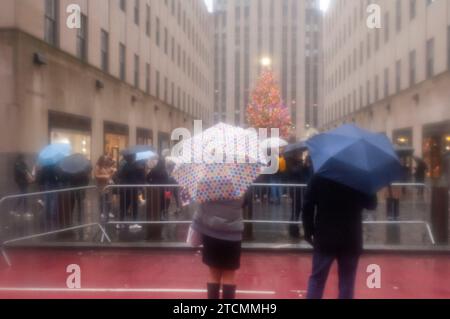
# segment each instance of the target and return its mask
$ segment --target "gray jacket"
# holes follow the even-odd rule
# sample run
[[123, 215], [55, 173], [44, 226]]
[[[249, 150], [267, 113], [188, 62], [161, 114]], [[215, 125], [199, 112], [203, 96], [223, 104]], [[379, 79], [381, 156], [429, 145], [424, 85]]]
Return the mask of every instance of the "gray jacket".
[[198, 209], [194, 216], [192, 225], [193, 229], [204, 235], [218, 239], [230, 241], [241, 241], [244, 228], [242, 207], [243, 201], [241, 200], [230, 200], [228, 201], [207, 202], [199, 205]]

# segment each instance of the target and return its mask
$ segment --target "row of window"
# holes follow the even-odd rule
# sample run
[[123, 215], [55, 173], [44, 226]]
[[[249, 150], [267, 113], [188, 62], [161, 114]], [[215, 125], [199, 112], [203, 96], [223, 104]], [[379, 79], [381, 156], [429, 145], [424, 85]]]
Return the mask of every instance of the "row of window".
[[[187, 55], [185, 51], [181, 52], [181, 45], [175, 46], [175, 40], [172, 36], [171, 43], [171, 50], [170, 54], [172, 62], [177, 62], [176, 64], [207, 96], [210, 90], [208, 81], [191, 58]], [[57, 45], [58, 31], [58, 0], [46, 0], [45, 5], [45, 40], [52, 45]], [[82, 60], [86, 61], [88, 46], [87, 31], [88, 17], [82, 13], [81, 18], [81, 26], [77, 31], [77, 56]], [[101, 29], [101, 67], [104, 72], [109, 72], [110, 56], [109, 32]], [[127, 52], [126, 47], [123, 43], [119, 43], [119, 77], [122, 81], [126, 81], [126, 58]], [[199, 103], [189, 96], [183, 98], [183, 103], [181, 103], [181, 91], [179, 95], [177, 106], [188, 112], [198, 109], [202, 109]], [[141, 65], [139, 56], [135, 53], [134, 58], [134, 76], [133, 83], [135, 87], [139, 88], [140, 73]], [[150, 94], [150, 81], [151, 75], [150, 66], [147, 62], [146, 67], [146, 92]], [[155, 91], [158, 98], [160, 97], [160, 73], [156, 70], [155, 77]], [[160, 20], [156, 16], [156, 31], [155, 36], [157, 45], [160, 46]], [[168, 56], [168, 35], [167, 28], [164, 28], [164, 51]], [[164, 80], [164, 101], [169, 103], [168, 96], [168, 83], [167, 76]], [[174, 83], [172, 83], [172, 97], [170, 102], [175, 106], [174, 91]], [[126, 6], [125, 1], [119, 1], [120, 8], [125, 10]], [[135, 1], [135, 8], [139, 9], [139, 1]], [[184, 97], [187, 94], [183, 92]]]
[[[384, 81], [382, 96], [380, 93], [380, 79], [379, 74], [375, 76], [372, 83], [367, 79], [365, 86], [365, 97], [363, 85], [359, 85], [359, 100], [358, 102], [356, 89], [350, 94], [349, 94], [325, 109], [325, 121], [329, 122], [339, 119], [360, 108], [371, 104], [380, 100], [388, 97], [392, 94], [390, 90], [390, 86], [391, 72], [390, 68], [385, 68], [383, 74], [383, 83]], [[435, 39], [431, 38], [426, 43], [426, 57], [425, 64], [426, 76], [429, 80], [434, 74]], [[409, 88], [417, 83], [417, 58], [416, 49], [409, 52], [408, 61], [408, 82]], [[399, 93], [405, 85], [402, 82], [402, 76], [403, 60], [400, 59], [395, 62], [395, 93]], [[448, 68], [450, 71], [450, 25], [447, 30], [447, 60]], [[371, 94], [373, 91], [373, 97]]]
[[[358, 19], [357, 6], [354, 7], [354, 11], [348, 17], [348, 22], [338, 31], [334, 41], [325, 49], [325, 57], [327, 61], [332, 61], [337, 55], [340, 49], [345, 48], [347, 40], [351, 38], [352, 33], [359, 29], [358, 22], [363, 23], [365, 28], [367, 14], [366, 9], [372, 3], [377, 3], [377, 1], [371, 0], [359, 1], [360, 14]], [[336, 26], [342, 18], [343, 11], [349, 10], [344, 6], [347, 0], [336, 0], [338, 4], [337, 10], [332, 10], [328, 19], [326, 19], [325, 28], [328, 34], [334, 34]], [[402, 4], [407, 0], [395, 0], [395, 29], [397, 33], [402, 31], [404, 13]], [[385, 44], [389, 41], [390, 33], [390, 27], [391, 19], [390, 12], [386, 11], [382, 17], [382, 28], [384, 31]], [[408, 0], [409, 6], [409, 17], [410, 21], [414, 20], [417, 15], [418, 0]], [[380, 29], [377, 29], [375, 36], [375, 49], [378, 50], [380, 41]], [[426, 0], [425, 4], [427, 7], [438, 0]], [[367, 37], [370, 38], [370, 33]]]

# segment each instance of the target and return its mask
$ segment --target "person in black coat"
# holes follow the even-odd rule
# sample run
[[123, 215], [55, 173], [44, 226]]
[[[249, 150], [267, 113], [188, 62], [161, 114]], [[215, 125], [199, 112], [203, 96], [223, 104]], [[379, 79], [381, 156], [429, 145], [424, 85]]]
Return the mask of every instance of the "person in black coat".
[[308, 186], [305, 196], [302, 216], [305, 238], [314, 248], [312, 273], [309, 280], [307, 299], [318, 299], [322, 298], [329, 271], [334, 259], [338, 261], [339, 289], [339, 299], [353, 299], [356, 273], [358, 263], [363, 247], [362, 214], [363, 209], [375, 210], [377, 206], [377, 195], [367, 195], [346, 186], [318, 176], [314, 176]]
[[[135, 185], [141, 185], [146, 184], [145, 165], [139, 162], [135, 161], [135, 155], [124, 156], [124, 160], [117, 173], [117, 180], [119, 184], [128, 186]], [[119, 212], [121, 221], [125, 221], [125, 215], [131, 207], [133, 221], [137, 221], [138, 215], [138, 204], [141, 191], [137, 186], [136, 188], [130, 187], [126, 187], [125, 189], [120, 191], [120, 207]], [[131, 231], [138, 231], [143, 228], [139, 225], [136, 224], [129, 227]], [[122, 226], [118, 224], [117, 228], [122, 228]]]

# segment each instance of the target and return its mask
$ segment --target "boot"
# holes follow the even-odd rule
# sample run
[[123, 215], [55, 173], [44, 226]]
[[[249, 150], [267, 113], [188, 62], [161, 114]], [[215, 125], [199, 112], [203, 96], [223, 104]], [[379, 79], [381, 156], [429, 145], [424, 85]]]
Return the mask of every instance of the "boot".
[[216, 300], [220, 299], [220, 284], [216, 283], [207, 283], [207, 293], [208, 299], [211, 299]]
[[236, 298], [236, 285], [223, 285], [223, 299], [227, 300], [231, 300]]

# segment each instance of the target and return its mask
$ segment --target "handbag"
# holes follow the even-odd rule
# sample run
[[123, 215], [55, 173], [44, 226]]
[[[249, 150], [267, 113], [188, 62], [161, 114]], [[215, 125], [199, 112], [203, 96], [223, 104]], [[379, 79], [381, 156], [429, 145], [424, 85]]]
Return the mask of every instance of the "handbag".
[[191, 226], [189, 228], [186, 242], [192, 247], [200, 247], [203, 243], [203, 236]]

